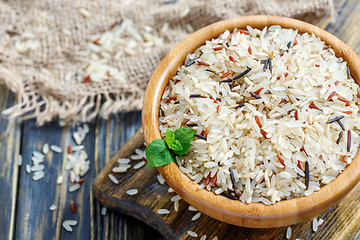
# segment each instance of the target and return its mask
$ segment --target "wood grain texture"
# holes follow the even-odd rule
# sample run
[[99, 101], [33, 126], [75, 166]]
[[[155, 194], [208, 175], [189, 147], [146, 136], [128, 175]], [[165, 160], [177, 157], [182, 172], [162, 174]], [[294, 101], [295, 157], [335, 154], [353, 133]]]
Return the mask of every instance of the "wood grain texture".
[[[204, 189], [199, 189], [198, 184], [193, 184], [193, 181], [184, 174], [174, 162], [158, 168], [160, 173], [177, 193], [188, 202], [203, 212], [221, 221], [244, 227], [263, 228], [279, 227], [297, 223], [315, 216], [326, 210], [335, 204], [350, 191], [360, 181], [360, 151], [348, 167], [334, 180], [309, 196], [280, 201], [272, 205], [267, 205], [260, 203], [244, 203], [240, 201], [232, 200]], [[315, 35], [332, 47], [337, 57], [343, 58], [347, 63], [352, 76], [356, 82], [360, 85], [360, 59], [350, 47], [330, 33], [316, 26], [294, 19], [272, 16], [247, 16], [216, 22], [193, 33], [173, 48], [161, 61], [152, 76], [145, 92], [142, 116], [145, 140], [147, 144], [157, 138], [161, 138], [158, 126], [159, 111], [161, 98], [165, 88], [183, 62], [186, 56], [205, 43], [206, 40], [210, 40], [227, 30], [240, 29], [245, 29], [247, 25], [260, 29], [274, 25], [279, 25], [285, 28], [297, 29], [300, 34], [307, 32]]]
[[[13, 239], [14, 235], [13, 236], [16, 217], [15, 219], [17, 196], [18, 172], [19, 167], [17, 162], [19, 157], [20, 137], [20, 124], [15, 122], [10, 122], [0, 114], [0, 161], [1, 165], [0, 170], [0, 186], [1, 191], [0, 208], [3, 215], [0, 221], [0, 239]], [[0, 110], [11, 106], [15, 103], [15, 96], [8, 91], [5, 86], [0, 86]]]

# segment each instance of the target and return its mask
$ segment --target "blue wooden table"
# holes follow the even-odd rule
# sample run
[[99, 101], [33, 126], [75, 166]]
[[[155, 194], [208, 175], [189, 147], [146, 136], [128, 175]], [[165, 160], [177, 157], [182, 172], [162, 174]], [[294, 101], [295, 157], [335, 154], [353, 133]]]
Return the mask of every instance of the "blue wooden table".
[[[13, 239], [163, 239], [157, 232], [138, 220], [108, 210], [105, 215], [101, 214], [102, 207], [94, 198], [91, 188], [93, 180], [109, 160], [136, 131], [141, 125], [140, 112], [121, 113], [112, 116], [108, 119], [98, 119], [94, 122], [89, 123], [90, 131], [84, 142], [85, 147], [91, 163], [89, 172], [84, 176], [84, 182], [79, 190], [74, 192], [69, 192], [68, 189], [71, 184], [65, 166], [64, 154], [49, 152], [44, 160], [45, 170], [45, 177], [36, 182], [32, 180], [33, 174], [26, 173], [26, 164], [31, 164], [31, 155], [34, 150], [40, 151], [44, 143], [54, 144], [60, 146], [65, 150], [70, 143], [75, 143], [72, 134], [77, 127], [60, 127], [55, 121], [38, 128], [33, 120], [22, 122], [10, 122], [2, 116], [0, 120], [0, 190], [1, 194], [0, 203], [0, 208], [2, 215], [0, 219], [0, 240]], [[317, 25], [336, 35], [354, 49], [356, 53], [360, 53], [360, 0], [335, 0], [335, 7], [338, 14], [334, 23], [330, 23], [329, 19], [325, 19]], [[2, 109], [12, 106], [16, 101], [15, 95], [7, 90], [5, 86], [0, 86], [0, 104]], [[65, 219], [73, 219], [78, 221], [72, 232], [67, 232], [61, 225]], [[60, 185], [56, 184], [57, 176], [64, 174], [64, 182]], [[77, 207], [76, 213], [71, 212], [70, 203], [72, 199]], [[57, 206], [56, 210], [50, 212], [49, 208], [53, 203]], [[18, 165], [20, 153], [22, 157], [22, 165]]]

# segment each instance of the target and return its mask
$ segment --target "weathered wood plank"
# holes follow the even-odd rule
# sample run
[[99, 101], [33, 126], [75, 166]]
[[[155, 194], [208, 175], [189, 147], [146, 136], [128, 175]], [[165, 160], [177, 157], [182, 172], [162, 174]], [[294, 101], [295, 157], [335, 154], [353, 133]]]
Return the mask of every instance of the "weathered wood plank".
[[[21, 127], [19, 123], [11, 122], [0, 114], [0, 165], [1, 163], [0, 172], [0, 193], [1, 191], [0, 208], [3, 214], [3, 215], [0, 219], [0, 239], [13, 239], [14, 235], [15, 216], [17, 196], [18, 171], [19, 167], [17, 163], [20, 151], [20, 133]], [[13, 105], [15, 101], [15, 97], [4, 85], [0, 85], [0, 109], [3, 110]]]
[[[121, 113], [112, 117], [107, 120], [98, 120], [96, 129], [97, 133], [95, 142], [97, 142], [96, 146], [97, 150], [96, 151], [98, 155], [95, 158], [96, 168], [99, 173], [101, 169], [103, 169], [105, 165], [115, 153], [117, 153], [121, 146], [125, 144], [129, 139], [141, 125], [140, 112], [132, 112], [128, 113]], [[106, 216], [101, 216], [101, 206], [96, 203], [98, 202], [93, 202], [93, 207], [98, 212], [94, 215], [98, 216], [93, 220], [95, 225], [99, 225], [103, 226], [94, 233], [95, 239], [158, 239], [162, 239], [159, 234], [145, 224], [133, 218], [108, 210]]]
[[[23, 130], [21, 151], [23, 156], [23, 164], [21, 168], [20, 175], [17, 213], [16, 232], [15, 239], [43, 239], [54, 236], [59, 229], [58, 216], [65, 204], [64, 200], [62, 200], [62, 196], [66, 190], [63, 185], [57, 186], [56, 181], [57, 176], [62, 173], [63, 163], [63, 159], [62, 154], [54, 153], [50, 151], [45, 158], [44, 164], [45, 168], [45, 177], [36, 182], [32, 180], [33, 173], [26, 173], [26, 164], [33, 166], [31, 158], [34, 150], [41, 151], [42, 147], [45, 142], [60, 146], [65, 144], [63, 135], [67, 135], [65, 131], [54, 123], [49, 124], [41, 128], [36, 127], [34, 120], [24, 122]], [[51, 212], [48, 208], [53, 204], [57, 205], [58, 210]]]

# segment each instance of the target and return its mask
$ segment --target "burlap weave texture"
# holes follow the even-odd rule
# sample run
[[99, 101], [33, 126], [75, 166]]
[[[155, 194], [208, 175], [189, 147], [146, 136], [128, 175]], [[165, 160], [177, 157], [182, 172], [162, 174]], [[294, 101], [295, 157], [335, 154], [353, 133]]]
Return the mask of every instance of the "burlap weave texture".
[[[4, 112], [11, 117], [36, 118], [39, 125], [57, 118], [65, 123], [83, 122], [90, 121], [98, 115], [106, 118], [109, 114], [121, 111], [129, 111], [141, 109], [142, 97], [151, 74], [164, 55], [175, 45], [189, 34], [189, 25], [195, 30], [217, 21], [238, 16], [259, 14], [278, 15], [296, 18], [312, 22], [316, 22], [331, 12], [332, 8], [332, 0], [221, 0], [205, 0], [201, 1], [191, 0], [168, 1], [158, 0], [137, 1], [93, 0], [32, 0], [28, 1], [13, 0], [9, 1], [0, 1], [0, 82], [4, 83], [13, 91], [17, 93], [18, 99], [18, 104]], [[165, 40], [163, 45], [154, 47], [150, 53], [145, 53], [139, 50], [133, 55], [111, 60], [109, 64], [125, 73], [126, 82], [106, 81], [100, 83], [88, 82], [83, 84], [84, 74], [82, 70], [90, 60], [80, 54], [93, 35], [99, 34], [106, 31], [116, 22], [124, 19], [131, 19], [135, 22], [134, 27], [140, 31], [146, 25], [151, 26], [156, 34]], [[30, 32], [34, 34], [40, 45], [34, 49], [22, 53], [15, 49], [15, 39]], [[169, 23], [169, 29], [164, 32], [159, 31], [165, 22]], [[85, 9], [91, 14], [87, 17], [80, 13], [79, 9]], [[68, 72], [75, 73], [69, 81], [64, 81]], [[191, 11], [187, 15], [182, 14], [186, 7]], [[64, 29], [68, 29], [68, 34], [64, 34]]]

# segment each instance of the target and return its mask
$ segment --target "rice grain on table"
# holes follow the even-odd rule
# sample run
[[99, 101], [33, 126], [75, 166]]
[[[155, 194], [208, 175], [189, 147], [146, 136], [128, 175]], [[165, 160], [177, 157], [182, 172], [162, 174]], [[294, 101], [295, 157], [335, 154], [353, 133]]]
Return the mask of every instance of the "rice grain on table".
[[77, 221], [75, 220], [65, 220], [62, 224], [63, 228], [66, 230], [70, 232], [74, 231], [73, 230], [72, 226], [73, 226], [77, 225]]
[[[335, 56], [335, 51], [314, 35], [306, 33], [301, 34], [296, 30], [271, 27], [260, 30], [248, 27], [249, 34], [236, 30], [226, 31], [217, 38], [208, 41], [193, 53], [188, 55], [177, 73], [169, 83], [160, 104], [162, 114], [159, 119], [159, 127], [162, 137], [166, 137], [166, 129], [191, 128], [196, 130], [195, 137], [187, 154], [176, 158], [176, 162], [181, 170], [200, 187], [218, 194], [225, 194], [229, 192], [231, 197], [247, 203], [260, 202], [269, 205], [282, 200], [303, 196], [308, 196], [333, 180], [350, 164], [357, 151], [359, 145], [360, 121], [357, 92], [360, 88], [347, 73], [347, 63]], [[353, 113], [344, 115], [345, 110]], [[345, 154], [347, 159], [343, 161]]]
[[21, 154], [19, 154], [18, 157], [17, 162], [18, 166], [21, 166], [22, 165], [22, 161], [23, 159]]
[[107, 211], [107, 208], [106, 207], [102, 207], [101, 211], [101, 215], [105, 216]]
[[46, 155], [49, 151], [49, 144], [47, 143], [45, 143], [42, 148], [43, 155], [44, 153]]
[[51, 145], [50, 148], [53, 152], [60, 153], [62, 152], [62, 150], [59, 146], [55, 145]]
[[56, 205], [52, 204], [49, 208], [49, 210], [53, 211], [57, 209]]
[[79, 188], [80, 190], [80, 184], [75, 184], [69, 187], [69, 192], [73, 192], [78, 190]]
[[41, 170], [39, 171], [34, 172], [34, 174], [32, 178], [34, 181], [37, 181], [43, 178], [45, 175], [44, 171]]

